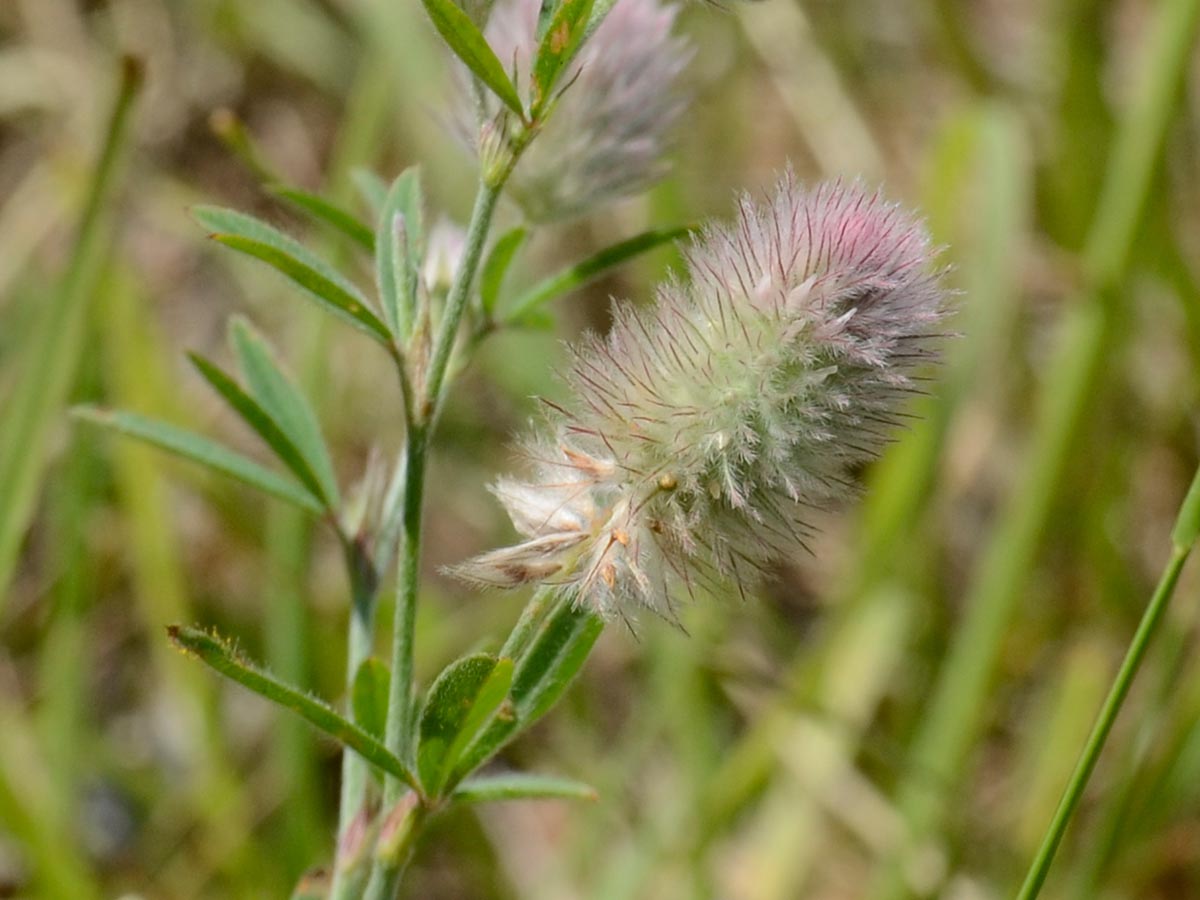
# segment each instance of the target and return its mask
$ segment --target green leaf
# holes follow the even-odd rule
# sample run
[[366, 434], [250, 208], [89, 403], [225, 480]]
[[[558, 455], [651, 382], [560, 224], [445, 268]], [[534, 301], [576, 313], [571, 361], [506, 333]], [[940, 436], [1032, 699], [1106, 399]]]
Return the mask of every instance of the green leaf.
[[576, 609], [568, 600], [560, 598], [529, 641], [516, 663], [509, 698], [512, 704], [512, 717], [496, 716], [464, 752], [458, 764], [458, 772], [474, 771], [504, 744], [536, 722], [561, 696], [579, 671], [603, 629], [603, 620], [587, 609]]
[[516, 227], [499, 238], [491, 249], [481, 268], [479, 291], [483, 310], [489, 317], [495, 309], [505, 277], [515, 256], [528, 237], [528, 231], [522, 227]]
[[358, 219], [355, 215], [320, 196], [288, 185], [273, 184], [265, 186], [268, 191], [278, 197], [285, 200], [310, 216], [313, 220], [326, 225], [345, 236], [369, 253], [374, 253], [375, 237], [370, 228]]
[[389, 693], [389, 670], [387, 665], [374, 657], [367, 657], [359, 667], [354, 679], [352, 690], [352, 704], [355, 722], [367, 732], [380, 738], [385, 732]]
[[213, 388], [263, 440], [302, 483], [319, 499], [326, 508], [330, 508], [330, 498], [324, 494], [320, 482], [303, 456], [273, 417], [229, 376], [217, 366], [197, 353], [188, 353], [189, 358], [200, 373]]
[[424, 253], [423, 195], [419, 167], [412, 166], [397, 177], [387, 192], [379, 219], [375, 242], [378, 251], [376, 255], [376, 282], [385, 318], [394, 333], [403, 336], [408, 332], [416, 302], [418, 273]]
[[1173, 545], [1180, 550], [1187, 551], [1195, 544], [1200, 533], [1200, 470], [1198, 470], [1179, 510], [1172, 534]]
[[503, 66], [486, 40], [469, 16], [452, 0], [421, 0], [432, 22], [455, 55], [507, 106], [524, 121], [525, 115], [521, 101]]
[[388, 186], [386, 182], [370, 169], [356, 166], [351, 172], [351, 178], [361, 197], [374, 217], [379, 216], [386, 201]]
[[515, 301], [504, 319], [507, 324], [523, 324], [523, 319], [532, 311], [563, 294], [581, 287], [599, 276], [637, 256], [690, 234], [694, 229], [690, 227], [649, 230], [625, 241], [615, 244], [535, 285]]
[[225, 209], [207, 206], [193, 207], [193, 215], [201, 225], [209, 229], [214, 240], [268, 264], [289, 278], [323, 308], [374, 338], [391, 351], [392, 335], [386, 326], [370, 309], [365, 297], [357, 287], [332, 267], [294, 240], [271, 226], [251, 216]]
[[562, 0], [540, 42], [532, 70], [532, 81], [531, 118], [537, 119], [545, 109], [552, 95], [556, 82], [574, 58], [580, 47], [589, 21], [593, 0]]
[[452, 787], [472, 771], [458, 765], [464, 753], [474, 739], [495, 719], [504, 719], [512, 716], [511, 704], [506, 705], [513, 678], [514, 664], [511, 659], [500, 658], [477, 694], [469, 712], [459, 728], [456, 737], [446, 753], [442, 779], [438, 789], [440, 794]]
[[550, 24], [555, 8], [558, 4], [558, 0], [540, 0], [540, 5], [535, 32], [536, 43], [540, 44], [545, 36]]
[[251, 395], [274, 420], [303, 458], [319, 483], [322, 495], [328, 499], [331, 506], [336, 507], [340, 504], [338, 486], [329, 454], [313, 409], [297, 386], [283, 371], [266, 341], [244, 318], [235, 316], [231, 321], [230, 339]]
[[422, 782], [430, 796], [438, 796], [447, 782], [459, 755], [482, 727], [489, 721], [507, 696], [513, 673], [512, 660], [499, 660], [489, 654], [477, 654], [454, 661], [445, 669], [430, 688], [420, 721], [417, 766]]
[[93, 407], [77, 407], [72, 414], [78, 419], [132, 437], [202, 465], [294, 505], [316, 516], [325, 512], [320, 499], [302, 486], [211, 440], [175, 426], [130, 412], [104, 410]]
[[511, 323], [510, 327], [533, 332], [553, 332], [555, 327], [555, 317], [546, 310], [534, 310], [520, 317], [520, 319]]
[[585, 608], [578, 608], [564, 600], [551, 615], [546, 624], [523, 655], [515, 672], [511, 693], [522, 729], [529, 727], [559, 699], [579, 671], [603, 629], [603, 622], [596, 614]]
[[228, 642], [197, 628], [174, 625], [167, 628], [169, 639], [181, 650], [199, 659], [221, 674], [276, 704], [295, 712], [312, 725], [360, 755], [364, 759], [384, 772], [396, 776], [419, 793], [419, 786], [412, 772], [378, 740], [358, 726], [346, 720], [325, 703], [284, 682], [245, 658]]
[[453, 801], [469, 804], [502, 801], [532, 799], [558, 799], [596, 801], [597, 797], [595, 789], [587, 784], [570, 778], [524, 773], [506, 773], [475, 777], [464, 781], [451, 795]]

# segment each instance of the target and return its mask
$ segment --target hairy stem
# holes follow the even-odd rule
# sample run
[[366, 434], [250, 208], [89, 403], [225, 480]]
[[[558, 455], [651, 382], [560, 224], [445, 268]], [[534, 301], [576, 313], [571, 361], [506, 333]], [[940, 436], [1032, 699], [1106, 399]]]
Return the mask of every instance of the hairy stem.
[[[447, 299], [416, 408], [410, 408], [404, 460], [401, 538], [393, 632], [389, 701], [384, 745], [404, 760], [409, 757], [414, 696], [413, 674], [414, 634], [419, 576], [422, 512], [427, 454], [432, 423], [444, 391], [448, 365], [481, 259], [504, 178], [480, 184], [468, 226], [464, 255]], [[424, 816], [416, 815], [411, 824], [411, 832], [394, 852], [378, 852], [365, 895], [370, 900], [384, 900], [394, 897]], [[388, 778], [385, 784], [385, 814], [403, 800], [406, 786], [398, 779]]]
[[428, 422], [432, 417], [441, 399], [448, 365], [490, 228], [494, 212], [503, 184], [503, 179], [497, 184], [481, 183], [474, 204], [466, 235], [464, 252], [461, 264], [447, 298], [424, 382], [424, 405], [413, 413], [415, 418]]
[[[347, 652], [346, 681], [347, 697], [352, 696], [356, 676], [361, 665], [371, 653], [374, 631], [374, 612], [377, 588], [373, 571], [357, 546], [348, 545], [346, 553], [348, 570], [350, 574], [352, 598]], [[341, 780], [337, 834], [340, 853], [357, 817], [362, 813], [366, 799], [369, 771], [366, 761], [358, 754], [346, 752], [342, 758]], [[339, 859], [330, 900], [349, 900], [354, 894], [354, 880], [346, 875]]]
[[[411, 750], [409, 729], [412, 717], [413, 691], [413, 644], [419, 575], [421, 524], [426, 462], [427, 432], [424, 426], [410, 428], [404, 459], [404, 488], [401, 539], [393, 630], [391, 675], [385, 745], [398, 755], [405, 757]], [[404, 786], [390, 779], [385, 786], [385, 806], [397, 802]]]

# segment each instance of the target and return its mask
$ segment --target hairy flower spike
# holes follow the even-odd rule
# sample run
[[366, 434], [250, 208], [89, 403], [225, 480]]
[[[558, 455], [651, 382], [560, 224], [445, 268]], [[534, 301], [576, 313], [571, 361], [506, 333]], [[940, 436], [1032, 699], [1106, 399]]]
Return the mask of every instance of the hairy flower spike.
[[[693, 52], [687, 41], [671, 35], [677, 9], [658, 0], [618, 0], [559, 83], [568, 86], [512, 174], [506, 188], [532, 221], [545, 222], [581, 214], [606, 202], [641, 191], [667, 173], [668, 165], [664, 157], [673, 131], [686, 105], [678, 86], [679, 78]], [[540, 0], [501, 0], [494, 8], [488, 28], [489, 42], [505, 65], [515, 65], [522, 88], [526, 87], [534, 53]], [[497, 103], [488, 112], [499, 112]]]
[[709, 227], [687, 251], [688, 280], [664, 284], [650, 309], [619, 305], [609, 336], [589, 338], [574, 350], [567, 379], [575, 397], [567, 407], [549, 403], [548, 432], [524, 446], [532, 471], [527, 480], [500, 480], [495, 490], [525, 542], [478, 557], [457, 570], [475, 583], [511, 587], [532, 582], [562, 584], [577, 600], [610, 617], [638, 604], [671, 616], [674, 592], [732, 580], [740, 590], [772, 562], [804, 545], [809, 513], [852, 490], [851, 468], [878, 455], [913, 388], [914, 369], [932, 359], [935, 328], [946, 312], [946, 296], [926, 231], [912, 215], [859, 187], [825, 183], [806, 190], [788, 172], [765, 205], [743, 196], [733, 225]]

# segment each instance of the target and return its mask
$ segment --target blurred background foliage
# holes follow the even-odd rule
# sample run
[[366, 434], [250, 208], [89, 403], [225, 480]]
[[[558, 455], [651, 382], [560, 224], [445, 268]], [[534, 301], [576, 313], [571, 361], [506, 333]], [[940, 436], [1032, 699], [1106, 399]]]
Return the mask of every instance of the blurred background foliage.
[[[444, 817], [421, 848], [405, 895], [432, 898], [985, 898], [1012, 895], [1168, 552], [1172, 518], [1196, 464], [1200, 357], [1200, 80], [1192, 0], [774, 0], [728, 8], [689, 4], [681, 23], [699, 48], [689, 76], [693, 94], [672, 177], [648, 195], [538, 235], [511, 280], [514, 287], [644, 228], [728, 214], [735, 189], [762, 190], [789, 159], [801, 177], [856, 176], [925, 211], [962, 298], [946, 368], [919, 403], [923, 416], [868, 473], [863, 502], [825, 515], [813, 555], [793, 560], [757, 598], [713, 600], [685, 611], [686, 635], [656, 620], [609, 629], [569, 699], [506, 757], [596, 784], [597, 804], [513, 803]], [[446, 131], [447, 65], [418, 3], [402, 0], [10, 0], [0, 3], [0, 897], [275, 898], [331, 853], [337, 748], [167, 649], [167, 622], [214, 623], [284, 675], [338, 699], [348, 599], [335, 544], [283, 508], [155, 452], [72, 426], [64, 411], [81, 400], [135, 408], [259, 451], [184, 363], [185, 348], [221, 355], [226, 317], [242, 311], [272, 335], [319, 404], [343, 483], [360, 479], [372, 451], [396, 448], [400, 401], [385, 359], [359, 352], [360, 337], [324, 323], [274, 275], [208, 245], [185, 211], [200, 200], [249, 209], [301, 235], [359, 275], [366, 262], [332, 236], [305, 227], [212, 132], [214, 110], [236, 112], [270, 170], [350, 206], [357, 165], [390, 176], [419, 161], [435, 207], [461, 219], [471, 199], [471, 164]], [[1074, 899], [1200, 897], [1200, 572], [1192, 565], [1062, 852], [1045, 895]], [[422, 678], [514, 620], [522, 598], [468, 593], [437, 569], [505, 539], [508, 526], [484, 486], [509, 460], [505, 441], [535, 413], [532, 394], [552, 394], [561, 338], [606, 325], [610, 295], [644, 301], [676, 257], [662, 250], [557, 305], [554, 331], [497, 334], [454, 388], [433, 467], [417, 663]], [[143, 59], [147, 79], [111, 182], [83, 220], [122, 53]]]

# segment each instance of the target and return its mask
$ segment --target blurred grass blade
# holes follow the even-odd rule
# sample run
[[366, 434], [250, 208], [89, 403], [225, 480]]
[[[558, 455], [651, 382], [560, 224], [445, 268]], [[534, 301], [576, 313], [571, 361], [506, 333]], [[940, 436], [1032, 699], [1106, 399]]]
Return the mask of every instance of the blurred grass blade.
[[578, 52], [588, 24], [594, 0], [562, 0], [549, 23], [544, 33], [539, 32], [539, 45], [532, 69], [532, 91], [530, 115], [532, 119], [538, 119], [551, 99], [557, 81]]
[[306, 490], [302, 486], [215, 442], [179, 427], [131, 412], [111, 411], [93, 407], [79, 407], [71, 412], [76, 418], [143, 441], [166, 451], [188, 459], [294, 505], [314, 515], [322, 515], [325, 511], [318, 497]]
[[217, 108], [209, 117], [209, 126], [214, 135], [263, 183], [279, 182], [280, 177], [247, 130], [245, 124], [235, 112], [228, 108]]
[[74, 900], [97, 900], [105, 895], [93, 879], [86, 858], [70, 836], [72, 821], [57, 821], [51, 813], [52, 773], [45, 769], [40, 747], [21, 710], [16, 705], [16, 698], [0, 695], [0, 766], [0, 821], [4, 828], [5, 839], [17, 842], [32, 876], [32, 891], [17, 890], [16, 896], [44, 898], [70, 898]]
[[387, 750], [378, 740], [356, 725], [348, 721], [323, 702], [281, 681], [243, 657], [228, 643], [200, 629], [183, 626], [168, 626], [168, 635], [173, 644], [186, 653], [196, 657], [219, 673], [276, 704], [296, 713], [316, 728], [352, 750], [368, 762], [381, 770], [398, 778], [417, 791], [417, 780], [401, 760]]
[[1200, 536], [1200, 471], [1193, 480], [1182, 504], [1172, 532], [1172, 542], [1176, 550], [1188, 551], [1197, 541]]
[[[854, 606], [854, 616], [842, 621], [828, 650], [827, 663], [815, 674], [810, 707], [804, 711], [794, 710], [769, 739], [773, 764], [761, 795], [763, 801], [751, 810], [740, 811], [739, 773], [730, 769], [723, 759], [717, 771], [703, 782], [703, 795], [712, 804], [704, 818], [704, 829], [720, 831], [720, 822], [739, 821], [746, 837], [745, 867], [755, 873], [754, 886], [746, 891], [744, 900], [808, 896], [822, 866], [825, 828], [833, 811], [841, 806], [848, 787], [860, 775], [855, 763], [872, 750], [870, 727], [909, 662], [907, 654], [914, 617], [914, 598], [896, 587], [884, 584]], [[839, 824], [861, 823], [862, 817], [875, 818], [865, 810]]]
[[585, 783], [568, 778], [527, 773], [508, 773], [481, 776], [465, 780], [452, 794], [452, 800], [460, 803], [473, 804], [489, 802], [532, 799], [555, 799], [596, 801], [597, 797], [595, 789]]
[[516, 227], [507, 232], [498, 239], [491, 249], [481, 268], [479, 294], [483, 312], [489, 320], [494, 311], [506, 276], [513, 260], [529, 235], [524, 227]]
[[524, 121], [525, 115], [521, 101], [501, 62], [471, 19], [453, 0], [422, 0], [425, 10], [450, 49], [498, 98]]
[[266, 187], [267, 191], [291, 204], [305, 213], [316, 222], [324, 224], [351, 240], [358, 246], [369, 253], [373, 253], [375, 248], [375, 237], [371, 229], [350, 212], [316, 194], [283, 184], [271, 184]]
[[[188, 754], [187, 805], [197, 818], [197, 838], [212, 848], [212, 865], [221, 871], [232, 900], [252, 900], [278, 877], [274, 858], [264, 859], [254, 825], [253, 805], [228, 751], [228, 730], [223, 728], [213, 683], [160, 639], [165, 622], [186, 621], [191, 617], [191, 586], [174, 516], [178, 511], [163, 471], [154, 458], [154, 449], [138, 441], [118, 441], [107, 454], [116, 491], [114, 514], [129, 575], [128, 611], [135, 634], [149, 638], [150, 655], [140, 667], [143, 677], [168, 699], [181, 724], [180, 739]], [[164, 357], [164, 339], [151, 301], [130, 262], [123, 260], [113, 263], [102, 293], [98, 321], [104, 353], [102, 371], [107, 395], [124, 408], [145, 409], [165, 415], [181, 401], [169, 362]]]
[[1091, 405], [1099, 393], [1116, 337], [1116, 305], [1170, 121], [1192, 53], [1200, 7], [1198, 0], [1169, 0], [1158, 7], [1139, 52], [1139, 81], [1130, 96], [1110, 155], [1104, 183], [1083, 256], [1086, 293], [1066, 312], [1059, 351], [1044, 382], [1032, 443], [1022, 475], [978, 563], [961, 623], [952, 641], [913, 744], [910, 775], [899, 788], [899, 802], [909, 827], [908, 838], [886, 862], [868, 896], [881, 900], [907, 896], [903, 881], [904, 859], [941, 827], [950, 794], [957, 786], [971, 746], [981, 728], [981, 714], [1008, 627], [1018, 605], [1063, 476]]
[[141, 65], [130, 57], [122, 60], [116, 98], [107, 123], [103, 147], [89, 184], [66, 274], [42, 309], [28, 346], [27, 370], [15, 384], [0, 425], [3, 441], [0, 445], [0, 526], [0, 605], [6, 595], [16, 560], [39, 493], [52, 428], [66, 400], [84, 345], [86, 312], [112, 239], [110, 197], [115, 189], [120, 162], [125, 147], [131, 108], [144, 78]]
[[1171, 555], [1153, 595], [1144, 613], [1071, 777], [1018, 895], [1018, 900], [1034, 900], [1040, 893], [1055, 855], [1148, 649], [1169, 604], [1200, 527], [1200, 470], [1197, 470], [1176, 522]]
[[313, 409], [297, 386], [282, 370], [265, 339], [255, 331], [247, 320], [235, 316], [231, 321], [230, 338], [251, 395], [279, 426], [307, 464], [320, 486], [322, 495], [334, 509], [340, 505], [339, 492], [330, 456]]
[[276, 420], [251, 396], [247, 393], [229, 376], [213, 363], [197, 353], [188, 353], [189, 358], [200, 373], [210, 385], [230, 406], [260, 437], [276, 455], [321, 502], [328, 509], [332, 509], [331, 498], [324, 493], [320, 482], [303, 456]]
[[411, 328], [416, 299], [418, 274], [424, 254], [423, 194], [419, 167], [408, 168], [396, 178], [385, 196], [375, 238], [377, 286], [385, 318], [396, 336], [406, 336]]
[[296, 241], [269, 225], [251, 216], [222, 208], [198, 205], [192, 211], [194, 218], [211, 232], [212, 239], [268, 264], [289, 278], [328, 311], [369, 335], [391, 350], [393, 337], [385, 324], [370, 310], [368, 302], [362, 292], [343, 276]]
[[361, 198], [373, 215], [373, 217], [378, 217], [381, 213], [386, 202], [388, 191], [388, 184], [373, 171], [366, 168], [360, 167], [352, 170], [350, 177]]
[[665, 244], [681, 239], [693, 231], [691, 226], [665, 229], [651, 229], [625, 241], [615, 244], [576, 264], [544, 280], [530, 289], [518, 298], [503, 318], [508, 324], [519, 324], [524, 317], [544, 304], [568, 292], [576, 289], [614, 268], [635, 257]]

